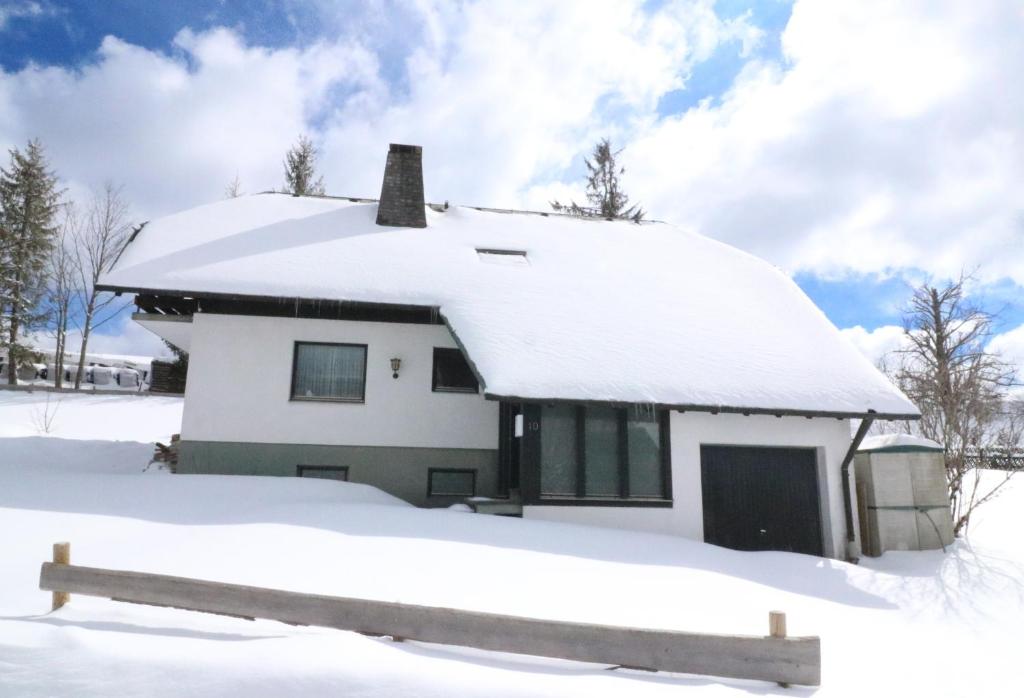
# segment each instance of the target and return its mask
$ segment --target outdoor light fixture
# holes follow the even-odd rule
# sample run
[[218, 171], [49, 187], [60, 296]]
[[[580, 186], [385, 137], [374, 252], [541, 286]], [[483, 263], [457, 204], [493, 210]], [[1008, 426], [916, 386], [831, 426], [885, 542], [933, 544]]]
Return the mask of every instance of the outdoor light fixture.
[[401, 364], [401, 359], [396, 357], [390, 359], [390, 365], [393, 372], [393, 378], [397, 379]]

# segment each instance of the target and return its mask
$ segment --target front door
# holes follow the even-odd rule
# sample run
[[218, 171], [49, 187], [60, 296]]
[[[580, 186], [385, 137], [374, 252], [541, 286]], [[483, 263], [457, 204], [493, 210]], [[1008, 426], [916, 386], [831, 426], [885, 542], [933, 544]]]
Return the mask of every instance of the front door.
[[735, 446], [701, 446], [701, 461], [704, 537], [706, 542], [739, 550], [774, 550], [823, 555], [821, 519], [815, 449]]

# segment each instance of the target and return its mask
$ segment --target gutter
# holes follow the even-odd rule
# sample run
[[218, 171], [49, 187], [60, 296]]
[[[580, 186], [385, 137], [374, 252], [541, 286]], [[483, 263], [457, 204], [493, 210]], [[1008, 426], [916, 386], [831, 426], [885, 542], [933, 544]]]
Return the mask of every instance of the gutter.
[[[849, 467], [865, 436], [875, 420], [874, 411], [869, 410], [870, 416], [863, 418], [844, 458], [841, 465], [841, 474], [847, 543], [849, 548], [856, 538], [854, 529], [851, 491], [849, 473]], [[848, 557], [850, 557], [848, 548]]]
[[[912, 421], [921, 419], [920, 414], [888, 412], [882, 413], [869, 409], [864, 412], [782, 408], [670, 403], [639, 403], [660, 409], [675, 411], [682, 413], [689, 412], [709, 413], [714, 415], [725, 414], [773, 416], [779, 418], [786, 417], [823, 418], [841, 420], [862, 419], [860, 420]], [[600, 400], [594, 399], [573, 399], [514, 395], [485, 392], [485, 399], [495, 401], [528, 402], [548, 404], [597, 405], [617, 407], [630, 407], [638, 403], [634, 401]]]

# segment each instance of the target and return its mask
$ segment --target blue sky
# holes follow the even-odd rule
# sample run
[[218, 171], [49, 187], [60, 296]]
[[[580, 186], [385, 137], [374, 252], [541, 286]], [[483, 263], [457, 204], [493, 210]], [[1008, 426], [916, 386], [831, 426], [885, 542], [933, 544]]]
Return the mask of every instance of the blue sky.
[[[757, 254], [787, 271], [839, 328], [896, 326], [913, 285], [973, 271], [972, 299], [1000, 316], [998, 330], [1006, 334], [1024, 325], [1024, 130], [1024, 100], [1007, 90], [1021, 45], [1021, 19], [996, 0], [972, 4], [971, 22], [964, 22], [958, 2], [941, 0], [925, 10], [876, 0], [832, 4], [781, 0], [624, 0], [620, 3], [444, 2], [167, 2], [0, 0], [0, 146], [9, 147], [40, 136], [74, 198], [83, 199], [105, 179], [123, 182], [136, 219], [143, 220], [216, 199], [236, 173], [250, 192], [278, 186], [280, 156], [300, 132], [314, 137], [329, 193], [375, 195], [382, 153], [388, 141], [420, 142], [425, 146], [428, 197], [485, 205], [543, 208], [549, 199], [581, 197], [582, 156], [604, 134], [625, 149], [625, 188], [653, 217], [678, 223]], [[148, 345], [119, 321], [103, 331], [141, 349]]]

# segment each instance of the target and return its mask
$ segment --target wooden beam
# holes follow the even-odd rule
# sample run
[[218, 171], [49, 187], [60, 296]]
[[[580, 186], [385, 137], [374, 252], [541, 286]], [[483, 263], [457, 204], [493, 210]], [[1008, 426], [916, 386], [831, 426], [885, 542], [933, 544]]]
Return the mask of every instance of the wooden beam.
[[249, 618], [268, 618], [291, 624], [322, 626], [368, 634], [488, 650], [662, 671], [810, 685], [820, 685], [820, 641], [818, 637], [784, 638], [699, 634], [535, 619], [428, 606], [308, 594], [152, 574], [43, 563], [39, 585], [42, 589], [111, 598], [117, 600]]

